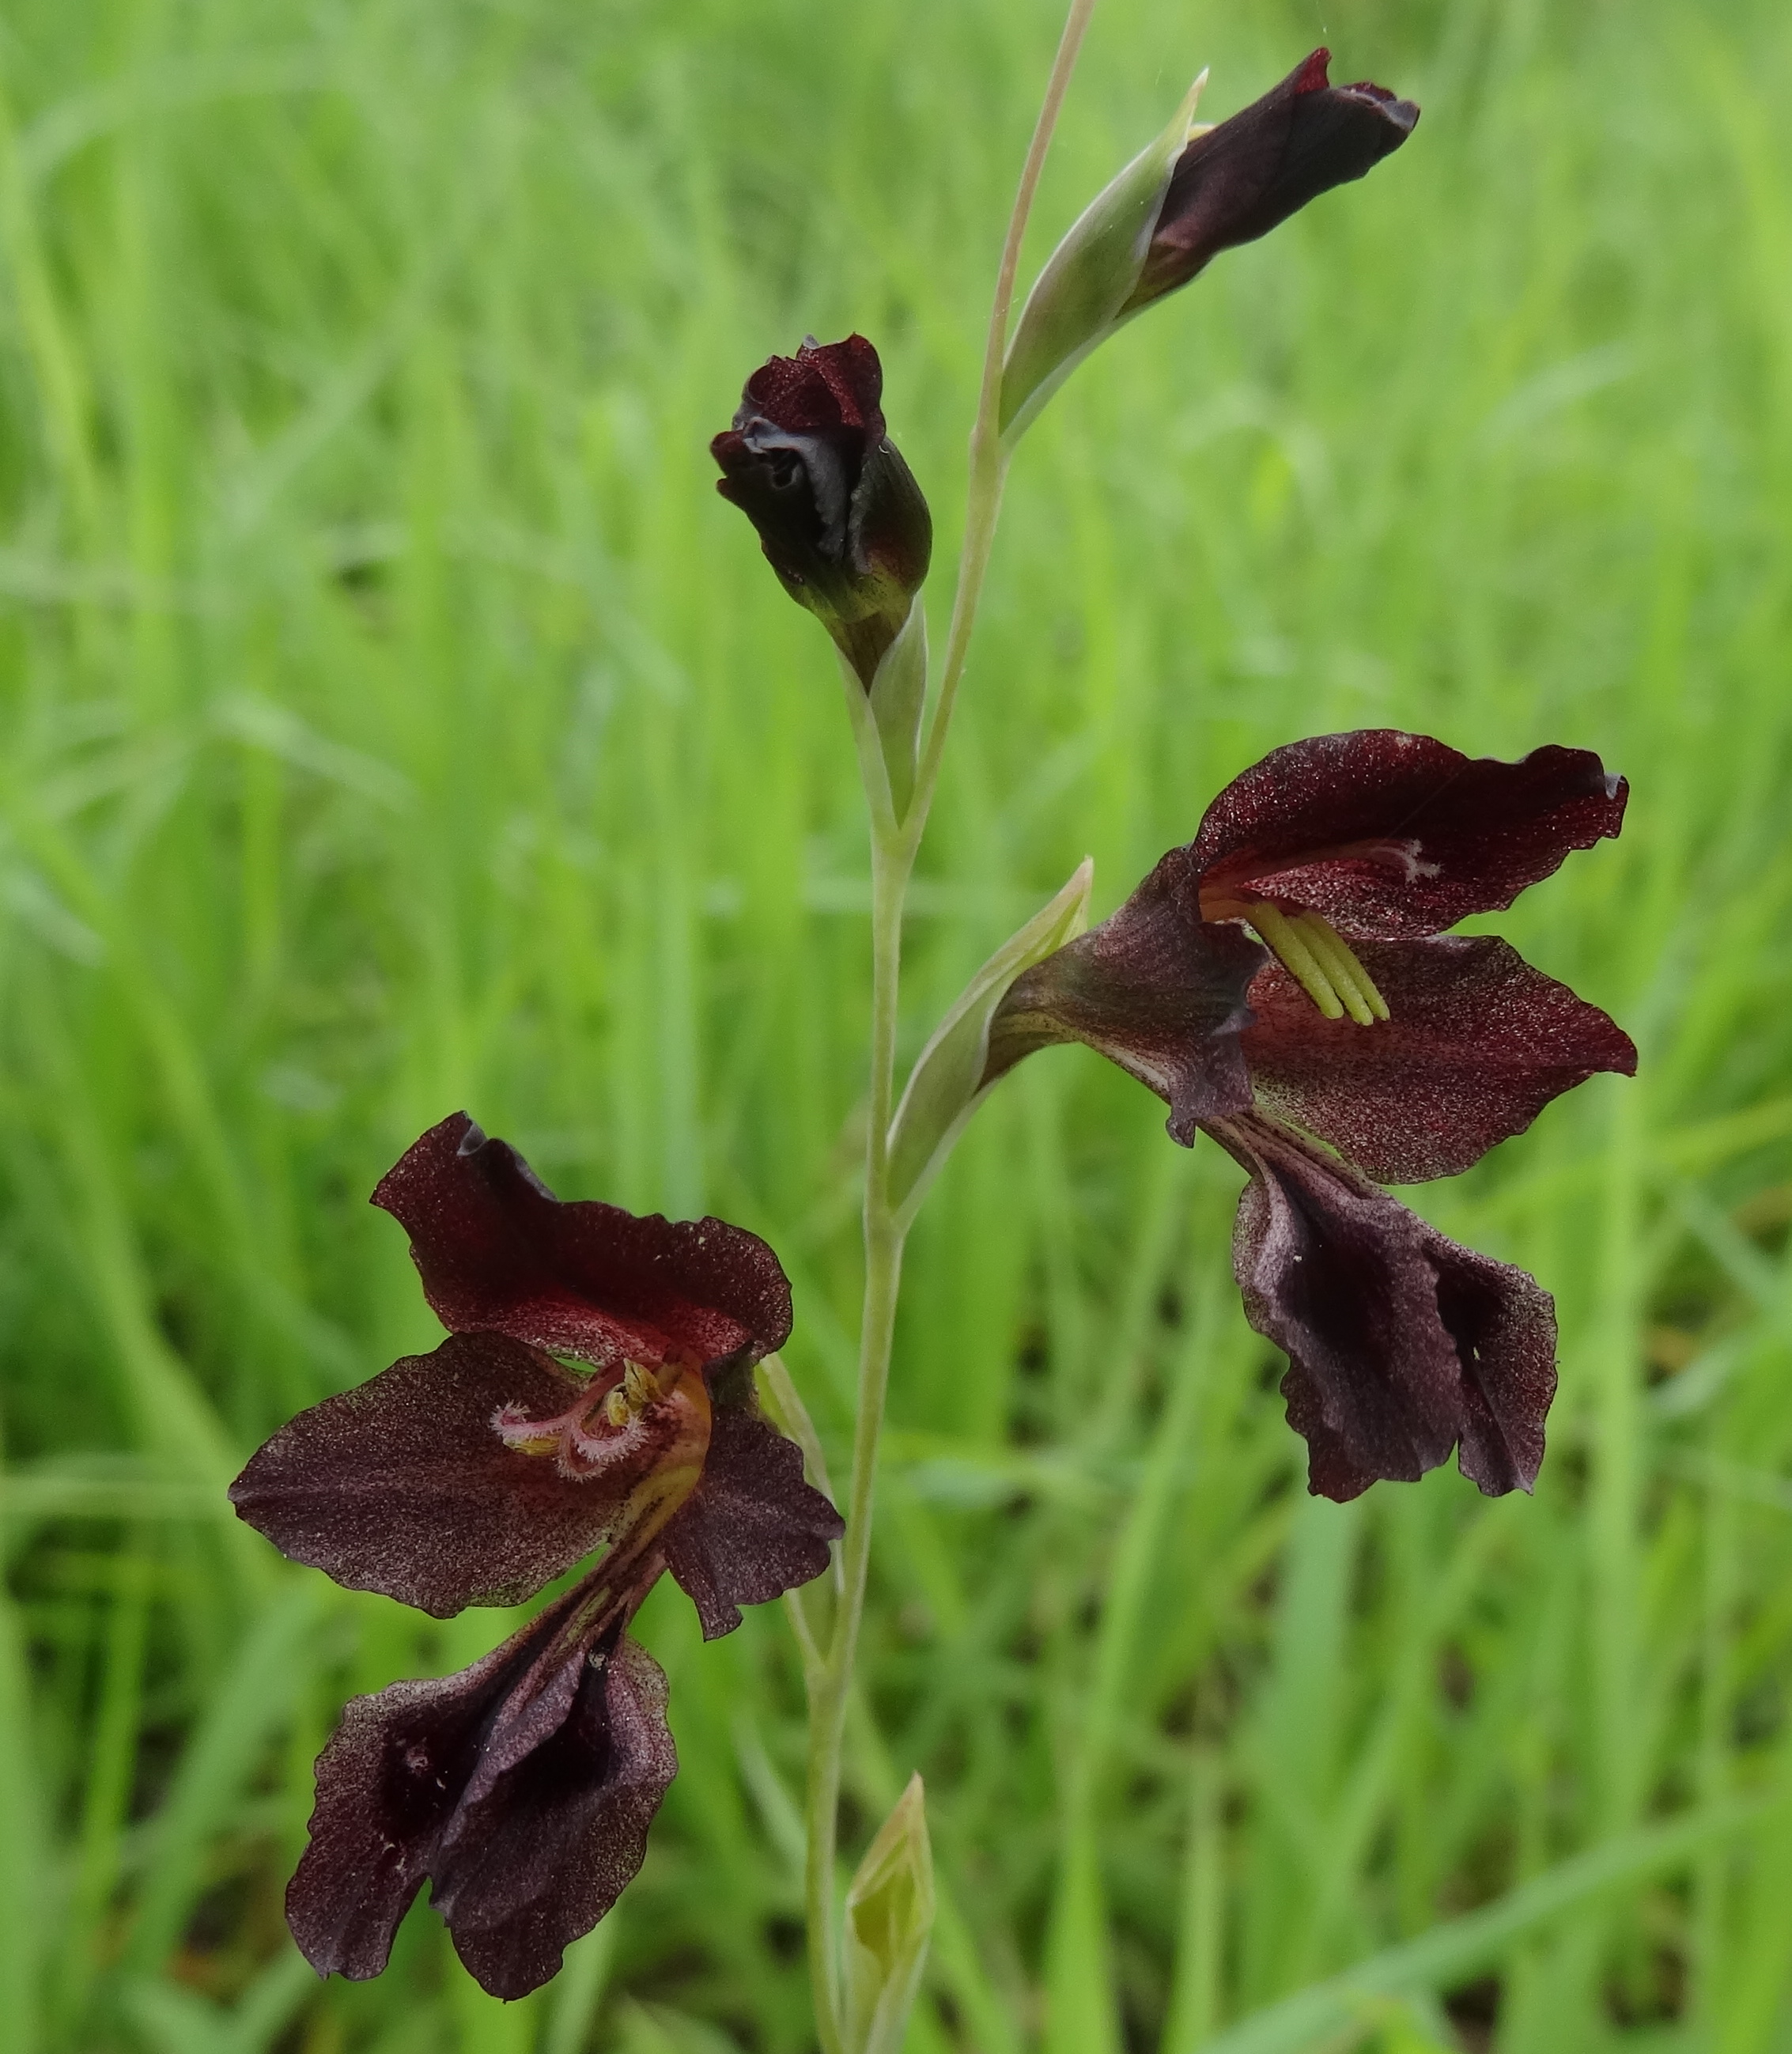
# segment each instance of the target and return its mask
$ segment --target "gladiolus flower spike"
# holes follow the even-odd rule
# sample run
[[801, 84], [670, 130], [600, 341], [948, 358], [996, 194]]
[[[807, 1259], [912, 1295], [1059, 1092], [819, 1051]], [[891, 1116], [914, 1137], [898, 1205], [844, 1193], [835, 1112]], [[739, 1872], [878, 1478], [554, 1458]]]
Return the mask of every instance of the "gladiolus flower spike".
[[1460, 1448], [1460, 1467], [1490, 1495], [1534, 1484], [1555, 1383], [1554, 1303], [1528, 1275], [1450, 1241], [1377, 1187], [1459, 1174], [1594, 1072], [1634, 1073], [1635, 1048], [1605, 1014], [1530, 966], [1503, 940], [1442, 935], [1469, 913], [1501, 910], [1576, 850], [1620, 832], [1628, 788], [1589, 752], [1546, 746], [1517, 763], [1470, 759], [1433, 739], [1387, 730], [1304, 740], [1275, 751], [1229, 785], [1209, 808], [1193, 842], [1169, 852], [1118, 912], [1016, 980], [992, 1021], [985, 1084], [1039, 1046], [1076, 1040], [1096, 1049], [1169, 1102], [1169, 1132], [1185, 1146], [1204, 1128], [1248, 1172], [1235, 1238], [1235, 1270], [1251, 1323], [1290, 1357], [1282, 1387], [1290, 1423], [1308, 1441], [1311, 1490], [1345, 1501], [1379, 1478], [1416, 1479]]
[[765, 1602], [821, 1573], [843, 1526], [831, 1505], [803, 1480], [801, 1454], [756, 1409], [751, 1366], [789, 1335], [789, 1288], [772, 1250], [752, 1234], [713, 1218], [679, 1223], [553, 1198], [514, 1151], [458, 1113], [423, 1135], [379, 1184], [373, 1199], [407, 1228], [426, 1296], [450, 1337], [289, 1422], [253, 1457], [230, 1493], [239, 1513], [293, 1560], [445, 1618], [468, 1605], [517, 1603], [606, 1544], [599, 1564], [499, 1648], [458, 1675], [393, 1686], [352, 1702], [320, 1760], [309, 1844], [289, 1888], [286, 1913], [297, 1944], [318, 1971], [364, 1979], [384, 1968], [396, 1927], [426, 1878], [466, 1967], [493, 1995], [517, 1998], [554, 1975], [565, 1946], [600, 1919], [642, 1863], [649, 1824], [677, 1768], [660, 1670], [625, 1630], [650, 1587], [668, 1569], [694, 1601], [706, 1639], [738, 1625], [740, 1603]]

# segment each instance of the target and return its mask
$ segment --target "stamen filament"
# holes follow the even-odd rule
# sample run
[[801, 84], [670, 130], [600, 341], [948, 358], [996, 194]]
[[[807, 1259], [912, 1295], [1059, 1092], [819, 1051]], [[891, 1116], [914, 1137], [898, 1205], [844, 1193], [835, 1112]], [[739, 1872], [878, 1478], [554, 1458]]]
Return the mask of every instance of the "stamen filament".
[[1361, 1016], [1351, 1007], [1352, 1015], [1362, 1025], [1391, 1018], [1389, 1005], [1358, 957], [1329, 923], [1310, 909], [1301, 915], [1299, 922], [1311, 946], [1321, 960], [1348, 1008], [1354, 992], [1362, 1000], [1368, 1017]]
[[1344, 1017], [1345, 1008], [1324, 967], [1294, 926], [1273, 904], [1265, 902], [1248, 908], [1248, 919], [1263, 939], [1314, 1001], [1325, 1018], [1334, 1020]]
[[1321, 917], [1307, 910], [1297, 916], [1295, 922], [1315, 958], [1322, 966], [1352, 1021], [1362, 1027], [1373, 1024], [1376, 1016], [1357, 978], [1361, 966], [1342, 940]]

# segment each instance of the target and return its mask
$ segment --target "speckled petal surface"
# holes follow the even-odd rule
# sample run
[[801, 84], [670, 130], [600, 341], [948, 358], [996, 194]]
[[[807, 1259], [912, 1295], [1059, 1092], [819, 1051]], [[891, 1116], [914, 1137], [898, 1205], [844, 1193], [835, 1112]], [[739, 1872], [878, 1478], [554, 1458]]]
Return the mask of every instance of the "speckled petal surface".
[[383, 1970], [397, 1927], [426, 1876], [442, 1836], [478, 1763], [484, 1734], [509, 1696], [531, 1673], [580, 1600], [572, 1592], [477, 1663], [445, 1678], [397, 1682], [375, 1694], [352, 1698], [316, 1763], [316, 1792], [307, 1847], [286, 1892], [287, 1920], [300, 1950], [318, 1971], [364, 1981]]
[[666, 1678], [646, 1651], [624, 1636], [609, 1651], [581, 1659], [566, 1716], [544, 1739], [520, 1750], [467, 1795], [454, 1816], [434, 1862], [433, 1903], [448, 1924], [461, 1961], [490, 1995], [514, 2000], [547, 1982], [559, 1969], [565, 1947], [597, 1924], [641, 1867], [651, 1822], [678, 1765], [666, 1719]]
[[452, 1332], [489, 1331], [608, 1368], [627, 1359], [652, 1365], [688, 1354], [705, 1366], [737, 1356], [754, 1361], [787, 1340], [792, 1323], [788, 1284], [773, 1252], [756, 1236], [715, 1218], [674, 1223], [658, 1215], [640, 1217], [597, 1201], [559, 1202], [506, 1143], [487, 1137], [463, 1112], [426, 1132], [379, 1184], [372, 1199], [406, 1226], [430, 1308]]
[[1555, 1387], [1553, 1302], [1525, 1273], [1460, 1247], [1343, 1164], [1272, 1121], [1254, 1114], [1222, 1123], [1211, 1131], [1252, 1177], [1240, 1202], [1234, 1244], [1235, 1269], [1250, 1323], [1290, 1357], [1282, 1387], [1290, 1424], [1309, 1442], [1309, 1489], [1343, 1502], [1379, 1479], [1415, 1481], [1460, 1446], [1460, 1467], [1489, 1495], [1532, 1485], [1542, 1455], [1544, 1420]]
[[539, 1351], [496, 1334], [453, 1336], [429, 1356], [403, 1359], [365, 1384], [301, 1413], [259, 1450], [230, 1489], [238, 1513], [293, 1560], [321, 1569], [348, 1588], [374, 1590], [443, 1618], [470, 1604], [511, 1604], [532, 1594], [604, 1540], [634, 1476], [570, 1481], [548, 1459], [509, 1449], [493, 1429], [493, 1411], [509, 1403], [543, 1419], [562, 1411], [579, 1391], [578, 1381]]
[[1233, 781], [1212, 804], [1189, 851], [1210, 918], [1216, 900], [1264, 899], [1315, 910], [1351, 938], [1400, 939], [1437, 933], [1473, 913], [1500, 909], [1558, 867], [1568, 854], [1620, 832], [1628, 789], [1591, 752], [1550, 746], [1515, 762], [1470, 758], [1433, 738], [1392, 730], [1362, 730], [1298, 742], [1274, 751]]
[[1356, 953], [1388, 1002], [1392, 1018], [1366, 1029], [1347, 1019], [1328, 1021], [1279, 962], [1270, 962], [1252, 982], [1248, 1000], [1255, 1017], [1241, 1044], [1260, 1103], [1319, 1135], [1377, 1182], [1406, 1182], [1452, 1175], [1467, 1169], [1497, 1143], [1523, 1131], [1546, 1103], [1600, 1071], [1634, 1074], [1636, 1049], [1606, 1014], [1530, 966], [1504, 941], [1491, 937], [1358, 945]]
[[659, 1538], [667, 1566], [696, 1606], [705, 1640], [725, 1635], [741, 1623], [740, 1604], [767, 1602], [821, 1574], [828, 1564], [830, 1542], [841, 1536], [844, 1524], [828, 1499], [804, 1481], [801, 1451], [755, 1411], [749, 1403], [717, 1405], [713, 1417], [709, 1449], [701, 1480]]
[[317, 1796], [307, 1849], [287, 1893], [287, 1918], [301, 1950], [318, 1970], [364, 1980], [383, 1969], [398, 1924], [426, 1878], [464, 1963], [492, 1995], [515, 1999], [550, 1979], [567, 1945], [595, 1924], [639, 1869], [651, 1820], [677, 1768], [661, 1671], [581, 1585], [473, 1667], [439, 1681], [399, 1683], [352, 1702], [317, 1765]]

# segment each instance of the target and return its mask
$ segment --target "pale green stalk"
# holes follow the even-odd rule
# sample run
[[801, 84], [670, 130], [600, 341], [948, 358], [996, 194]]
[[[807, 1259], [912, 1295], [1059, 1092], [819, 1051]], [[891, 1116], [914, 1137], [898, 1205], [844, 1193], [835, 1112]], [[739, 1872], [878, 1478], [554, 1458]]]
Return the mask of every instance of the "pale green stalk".
[[871, 815], [873, 992], [871, 1047], [864, 1202], [866, 1271], [850, 1495], [841, 1556], [843, 1583], [823, 1661], [812, 1674], [807, 1802], [806, 1901], [812, 1981], [822, 2054], [845, 2054], [835, 1909], [838, 1808], [846, 1717], [868, 1573], [875, 1483], [906, 1235], [887, 1192], [887, 1156], [894, 1076], [904, 901], [935, 789], [998, 519], [1005, 468], [998, 426], [1002, 368], [1022, 242], [1047, 149], [1096, 0], [1072, 0], [1024, 165], [998, 270], [977, 415], [971, 434], [966, 521], [940, 690], [908, 812], [898, 824], [879, 791], [882, 772], [872, 761], [868, 723], [857, 722]]

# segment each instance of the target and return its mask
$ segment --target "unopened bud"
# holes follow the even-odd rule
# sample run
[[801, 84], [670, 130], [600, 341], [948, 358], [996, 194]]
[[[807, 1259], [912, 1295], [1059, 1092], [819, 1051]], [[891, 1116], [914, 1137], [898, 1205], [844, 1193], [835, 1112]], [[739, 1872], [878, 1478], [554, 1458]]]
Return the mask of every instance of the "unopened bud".
[[1193, 278], [1220, 251], [1260, 238], [1324, 191], [1361, 177], [1408, 138], [1420, 116], [1417, 106], [1369, 81], [1333, 87], [1326, 77], [1330, 53], [1322, 47], [1260, 99], [1216, 126], [1192, 128], [1193, 93], [1164, 134], [1110, 184], [1070, 231], [1040, 275], [1020, 318], [1004, 369], [1000, 420], [1011, 443], [1028, 425], [1075, 364], [1132, 316]]
[[772, 357], [749, 379], [732, 428], [713, 439], [710, 451], [723, 472], [717, 489], [749, 516], [758, 532], [764, 553], [789, 594], [820, 618], [867, 692], [870, 693], [880, 663], [903, 628], [930, 561], [931, 521], [925, 497], [885, 431], [880, 360], [871, 343], [855, 334], [831, 345], [806, 341], [794, 358]]
[[934, 1915], [933, 1882], [922, 1779], [914, 1775], [867, 1851], [846, 1898], [847, 2044], [850, 2054], [898, 2054], [925, 1962]]

